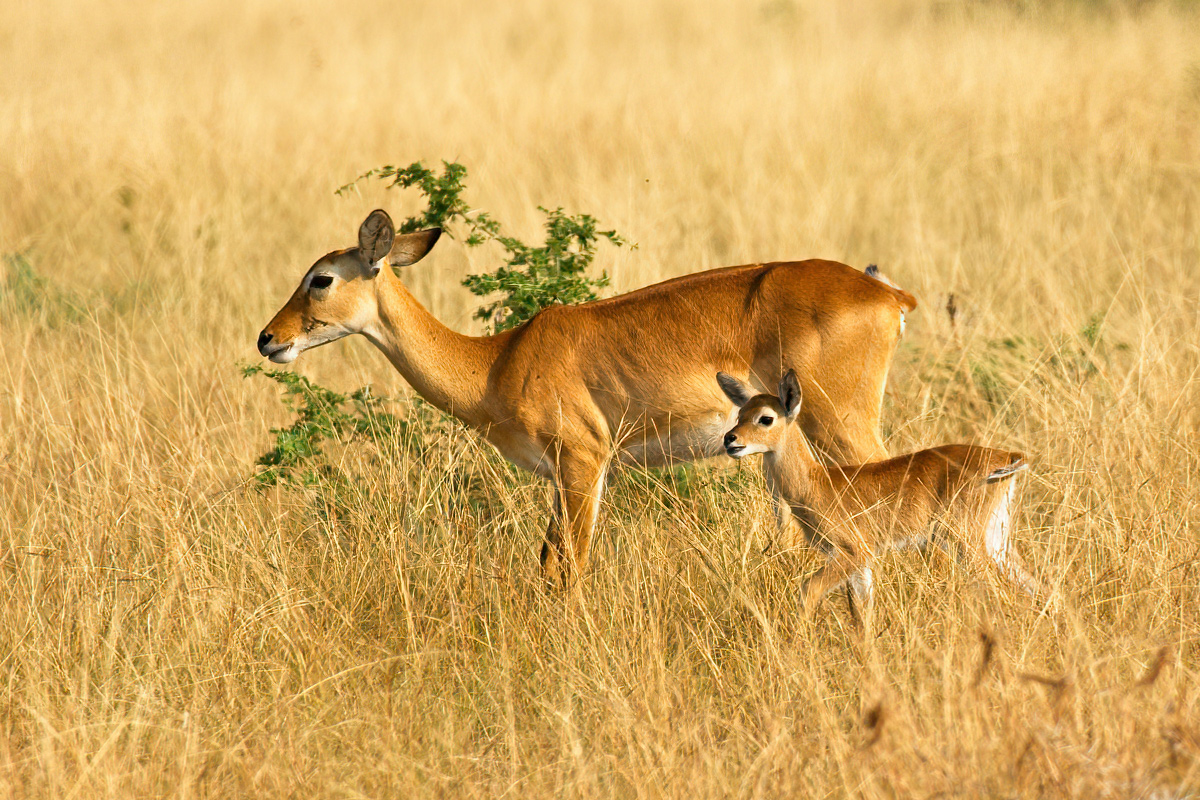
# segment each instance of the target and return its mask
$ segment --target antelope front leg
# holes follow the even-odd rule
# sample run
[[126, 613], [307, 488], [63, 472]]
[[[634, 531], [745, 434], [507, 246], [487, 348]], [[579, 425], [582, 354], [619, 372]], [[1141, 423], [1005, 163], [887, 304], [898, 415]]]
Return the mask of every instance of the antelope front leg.
[[[848, 607], [855, 620], [860, 623], [868, 617], [873, 607], [873, 571], [869, 564], [849, 574], [846, 589]], [[863, 613], [861, 617], [858, 608], [862, 608]]]
[[554, 510], [541, 556], [543, 576], [550, 584], [568, 588], [586, 567], [592, 535], [598, 516], [606, 469], [603, 460], [567, 454], [564, 450], [559, 456], [555, 484]]
[[802, 606], [805, 615], [811, 615], [816, 605], [827, 593], [841, 585], [849, 579], [853, 593], [867, 604], [871, 601], [871, 573], [869, 563], [851, 550], [837, 547], [824, 566], [806, 582], [801, 592]]
[[780, 495], [777, 489], [772, 487], [773, 500], [775, 508], [776, 526], [776, 533], [774, 541], [769, 543], [764, 549], [764, 553], [781, 550], [786, 550], [796, 547], [807, 539], [801, 523], [794, 514], [791, 504]]

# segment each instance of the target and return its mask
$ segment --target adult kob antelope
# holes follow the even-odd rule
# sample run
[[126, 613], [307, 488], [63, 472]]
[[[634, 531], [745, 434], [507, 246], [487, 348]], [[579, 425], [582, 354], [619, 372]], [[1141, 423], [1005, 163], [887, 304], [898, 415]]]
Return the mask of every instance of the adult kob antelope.
[[360, 226], [357, 247], [323, 255], [307, 272], [291, 298], [259, 335], [258, 350], [275, 362], [290, 362], [305, 350], [360, 332], [382, 351], [413, 388], [435, 406], [476, 429], [510, 461], [553, 482], [553, 511], [541, 558], [546, 578], [565, 583], [585, 564], [611, 459], [652, 466], [720, 454], [722, 436], [734, 419], [712, 376], [717, 369], [733, 372], [769, 386], [779, 380], [783, 366], [795, 367], [810, 401], [797, 420], [818, 445], [837, 458], [861, 459], [886, 455], [877, 427], [889, 364], [913, 298], [905, 292], [844, 265], [826, 261], [749, 265], [697, 273], [599, 302], [547, 308], [520, 327], [493, 336], [471, 337], [447, 329], [418, 303], [388, 266], [407, 267], [423, 258], [439, 239], [439, 228], [396, 236], [390, 216], [377, 209]]
[[975, 564], [992, 563], [1032, 596], [1043, 593], [1011, 542], [1017, 475], [1027, 467], [1024, 454], [970, 445], [945, 445], [857, 466], [824, 466], [815, 459], [800, 424], [803, 391], [795, 373], [789, 371], [779, 383], [778, 396], [759, 394], [733, 376], [718, 372], [717, 383], [738, 409], [737, 423], [724, 437], [725, 452], [735, 459], [762, 452], [766, 482], [782, 507], [791, 509], [792, 534], [801, 533], [809, 544], [824, 550], [829, 560], [806, 584], [801, 597], [806, 614], [829, 591], [849, 581], [855, 599], [868, 604], [873, 596], [872, 558], [887, 547], [924, 545], [931, 535]]

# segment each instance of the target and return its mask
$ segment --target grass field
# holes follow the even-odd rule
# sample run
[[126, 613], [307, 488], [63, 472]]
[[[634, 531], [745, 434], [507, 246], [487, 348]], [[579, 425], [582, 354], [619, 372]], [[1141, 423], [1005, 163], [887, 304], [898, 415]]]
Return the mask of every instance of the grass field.
[[[17, 0], [0, 10], [0, 649], [0, 793], [9, 797], [825, 797], [1184, 797], [1200, 789], [1200, 16], [1183, 3], [830, 2], [444, 2], [407, 5], [225, 0], [111, 4]], [[402, 219], [418, 199], [371, 186], [347, 198], [332, 191], [372, 166], [447, 158], [470, 168], [468, 199], [526, 238], [539, 233], [538, 204], [592, 213], [639, 245], [600, 253], [617, 291], [716, 265], [820, 257], [880, 267], [920, 299], [892, 371], [884, 428], [892, 452], [964, 439], [1031, 453], [1017, 538], [1025, 557], [1067, 600], [1060, 615], [966, 573], [940, 554], [887, 556], [879, 568], [875, 631], [863, 637], [839, 597], [804, 621], [795, 602], [808, 559], [760, 554], [774, 524], [756, 464], [617, 475], [579, 604], [541, 591], [536, 558], [546, 520], [546, 486], [512, 471], [474, 435], [403, 402], [395, 409], [413, 422], [404, 438], [328, 449], [325, 487], [258, 489], [254, 461], [288, 417], [273, 383], [242, 379], [257, 334], [318, 255], [353, 244], [358, 222], [377, 205]], [[495, 268], [500, 254], [446, 240], [404, 280], [447, 325], [470, 331], [476, 301], [458, 285], [467, 272]], [[294, 368], [331, 388], [407, 397], [406, 386], [361, 338], [305, 354]]]

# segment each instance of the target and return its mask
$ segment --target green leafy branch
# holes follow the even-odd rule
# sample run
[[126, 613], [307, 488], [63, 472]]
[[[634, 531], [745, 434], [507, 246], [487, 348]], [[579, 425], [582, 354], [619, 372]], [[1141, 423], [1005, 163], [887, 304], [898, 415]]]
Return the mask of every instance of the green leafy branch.
[[320, 477], [314, 470], [302, 468], [322, 454], [322, 443], [330, 439], [338, 439], [348, 435], [375, 438], [401, 427], [401, 420], [383, 408], [384, 399], [372, 396], [369, 385], [348, 395], [340, 394], [314, 383], [297, 372], [269, 370], [259, 365], [248, 365], [243, 368], [243, 377], [261, 375], [283, 386], [283, 403], [296, 413], [296, 419], [287, 427], [270, 429], [275, 436], [275, 445], [257, 459], [257, 465], [264, 468], [255, 478], [263, 485], [274, 485], [281, 482], [296, 482], [306, 485], [316, 483]]
[[419, 161], [402, 168], [389, 165], [368, 171], [349, 183], [336, 190], [335, 194], [341, 196], [356, 188], [360, 182], [371, 179], [389, 181], [387, 188], [417, 188], [427, 201], [425, 211], [404, 220], [398, 227], [397, 232], [402, 234], [439, 226], [449, 235], [453, 236], [452, 223], [458, 223], [468, 231], [463, 243], [473, 248], [498, 236], [501, 226], [486, 213], [471, 209], [461, 196], [465, 189], [466, 167], [458, 163], [445, 161], [440, 176]]
[[505, 264], [493, 272], [468, 275], [462, 284], [477, 296], [487, 298], [499, 293], [501, 297], [484, 304], [474, 313], [493, 333], [519, 326], [548, 305], [579, 303], [597, 299], [599, 291], [610, 284], [606, 272], [592, 279], [587, 273], [595, 257], [598, 245], [603, 239], [620, 248], [629, 243], [614, 230], [600, 230], [596, 218], [586, 214], [569, 215], [560, 207], [553, 210], [538, 206], [546, 217], [544, 243], [532, 246], [514, 237], [502, 235], [500, 223], [485, 212], [469, 208], [463, 197], [467, 169], [459, 163], [443, 161], [440, 175], [419, 161], [402, 168], [389, 165], [368, 172], [336, 191], [344, 195], [364, 180], [383, 180], [388, 188], [416, 188], [426, 200], [426, 210], [405, 220], [397, 230], [402, 234], [437, 225], [453, 237], [457, 227], [465, 245], [472, 248], [494, 240], [505, 250]]
[[490, 324], [493, 330], [500, 331], [518, 326], [549, 305], [579, 303], [597, 299], [597, 291], [610, 285], [606, 272], [595, 278], [586, 277], [586, 270], [595, 257], [597, 243], [604, 238], [617, 247], [627, 243], [615, 230], [599, 231], [597, 221], [589, 215], [567, 215], [561, 207], [552, 211], [538, 206], [547, 218], [545, 224], [545, 242], [540, 246], [531, 246], [513, 237], [496, 236], [496, 241], [507, 251], [506, 264], [494, 272], [468, 275], [462, 283], [474, 294], [482, 298], [500, 292], [501, 298], [481, 306], [473, 316]]

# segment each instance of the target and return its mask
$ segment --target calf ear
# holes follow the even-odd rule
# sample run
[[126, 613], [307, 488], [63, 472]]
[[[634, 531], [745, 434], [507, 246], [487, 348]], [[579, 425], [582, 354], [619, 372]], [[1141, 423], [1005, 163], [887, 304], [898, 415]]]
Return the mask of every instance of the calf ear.
[[739, 408], [745, 405], [751, 398], [754, 394], [750, 387], [746, 384], [738, 379], [724, 372], [718, 372], [716, 377], [719, 385], [729, 399]]
[[399, 267], [408, 266], [422, 259], [433, 247], [438, 240], [442, 232], [442, 228], [431, 228], [424, 230], [398, 236], [392, 249], [392, 265]]
[[779, 396], [782, 407], [789, 418], [793, 418], [799, 413], [802, 397], [802, 391], [794, 370], [789, 370], [782, 378], [779, 385]]
[[366, 218], [360, 227], [358, 236], [359, 250], [363, 258], [374, 274], [377, 270], [379, 263], [387, 257], [392, 248], [395, 238], [394, 226], [390, 217], [383, 209], [376, 209]]

